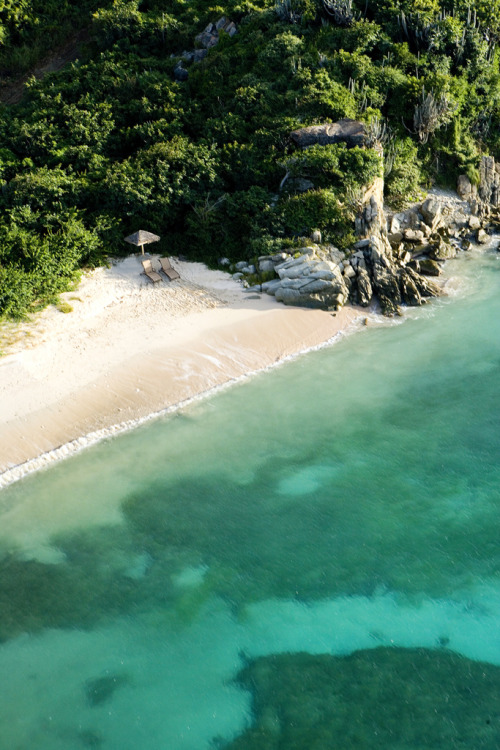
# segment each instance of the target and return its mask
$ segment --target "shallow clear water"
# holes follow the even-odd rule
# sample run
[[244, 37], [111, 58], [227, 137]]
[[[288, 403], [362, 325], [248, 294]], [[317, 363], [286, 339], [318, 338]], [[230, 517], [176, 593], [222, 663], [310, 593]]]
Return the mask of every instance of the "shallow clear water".
[[[464, 256], [448, 267], [453, 275], [448, 298], [408, 314], [404, 321], [365, 329], [330, 348], [314, 352], [165, 418], [81, 453], [0, 493], [0, 669], [3, 685], [0, 706], [0, 750], [52, 750], [93, 747], [127, 750], [197, 750], [225, 744], [253, 724], [252, 694], [234, 677], [254, 657], [283, 653], [347, 655], [360, 649], [425, 647], [438, 656], [447, 650], [500, 667], [500, 519], [500, 254]], [[418, 747], [403, 728], [394, 747]], [[440, 673], [436, 670], [435, 689], [442, 692]], [[342, 748], [372, 745], [341, 744]]]

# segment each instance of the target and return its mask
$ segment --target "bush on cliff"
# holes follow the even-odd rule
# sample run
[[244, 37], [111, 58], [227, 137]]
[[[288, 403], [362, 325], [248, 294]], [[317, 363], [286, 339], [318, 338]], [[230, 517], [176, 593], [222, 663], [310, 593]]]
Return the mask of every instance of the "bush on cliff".
[[[327, 146], [297, 152], [288, 136], [293, 129], [345, 117], [386, 122], [388, 139], [385, 145], [388, 200], [399, 206], [418, 196], [419, 186], [437, 179], [451, 184], [462, 170], [474, 178], [482, 152], [500, 156], [500, 76], [495, 44], [500, 38], [500, 0], [477, 0], [474, 19], [466, 0], [456, 0], [454, 14], [448, 0], [353, 0], [352, 15], [336, 21], [319, 0], [229, 0], [216, 8], [202, 0], [113, 0], [86, 0], [82, 3], [28, 0], [17, 3], [6, 0], [0, 11], [0, 74], [12, 73], [6, 62], [24, 54], [31, 64], [44, 49], [75, 28], [89, 28], [89, 40], [82, 60], [39, 81], [30, 80], [21, 104], [0, 109], [0, 180], [0, 268], [2, 275], [0, 316], [22, 315], [69, 284], [82, 265], [103, 262], [108, 255], [130, 252], [122, 237], [142, 227], [162, 236], [160, 249], [215, 263], [218, 257], [249, 258], [259, 249], [293, 244], [295, 236], [317, 226], [336, 244], [347, 247], [353, 238], [352, 217], [360, 188], [380, 172], [380, 160], [374, 151]], [[237, 35], [223, 33], [200, 62], [182, 54], [199, 46], [194, 37], [223, 15], [237, 24]], [[436, 123], [418, 124], [415, 114], [427, 94], [446, 105]], [[279, 188], [285, 173], [309, 180], [315, 187], [302, 194], [290, 179], [282, 192]]]

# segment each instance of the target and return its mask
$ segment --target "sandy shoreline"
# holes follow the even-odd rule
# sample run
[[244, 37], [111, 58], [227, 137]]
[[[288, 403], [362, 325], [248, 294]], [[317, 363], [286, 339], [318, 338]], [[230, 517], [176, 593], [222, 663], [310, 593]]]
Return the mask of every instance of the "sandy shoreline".
[[30, 323], [1, 329], [3, 355], [0, 359], [0, 487], [41, 466], [107, 434], [225, 384], [278, 363], [287, 357], [320, 345], [351, 326], [362, 313], [348, 306], [334, 316], [327, 312], [285, 307], [269, 296], [248, 293], [226, 273], [208, 270], [203, 264], [174, 262], [183, 280], [152, 285], [141, 273], [140, 257], [132, 256], [105, 269], [98, 269], [85, 276], [77, 290], [61, 296], [73, 309], [68, 314], [51, 307]]

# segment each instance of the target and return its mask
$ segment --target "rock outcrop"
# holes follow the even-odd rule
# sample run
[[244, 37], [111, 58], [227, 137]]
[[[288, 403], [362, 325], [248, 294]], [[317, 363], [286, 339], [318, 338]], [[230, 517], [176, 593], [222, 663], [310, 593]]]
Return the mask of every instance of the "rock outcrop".
[[377, 300], [384, 315], [401, 315], [402, 306], [420, 306], [430, 298], [443, 294], [442, 288], [431, 279], [440, 276], [443, 262], [470, 247], [470, 240], [488, 241], [489, 237], [482, 228], [482, 222], [471, 214], [468, 205], [456, 198], [436, 194], [421, 203], [401, 212], [390, 214], [380, 213], [372, 234], [357, 241], [351, 250], [343, 252], [330, 245], [321, 244], [321, 234], [317, 231], [310, 245], [298, 249], [294, 255], [283, 253], [260, 257], [250, 269], [246, 264], [238, 264], [238, 278], [242, 278], [250, 271], [276, 277], [249, 288], [275, 295], [284, 304], [335, 310], [349, 301], [365, 307]]
[[316, 126], [310, 126], [293, 131], [290, 136], [295, 145], [301, 148], [305, 148], [315, 144], [322, 145], [334, 144], [342, 142], [347, 144], [348, 147], [363, 146], [365, 142], [365, 126], [360, 122], [345, 117], [337, 122]]
[[301, 248], [295, 255], [280, 254], [272, 256], [263, 256], [258, 259], [258, 272], [266, 273], [273, 269], [279, 277], [250, 288], [254, 291], [262, 291], [273, 295], [284, 304], [329, 310], [340, 309], [348, 300], [366, 307], [377, 297], [383, 313], [388, 316], [401, 314], [401, 305], [422, 305], [426, 298], [438, 296], [442, 293], [439, 287], [422, 276], [411, 266], [394, 257], [390, 244], [381, 237], [375, 235], [357, 243], [353, 252], [346, 255], [335, 247], [313, 245]]
[[[189, 74], [188, 70], [184, 67], [184, 63], [196, 63], [201, 61], [207, 54], [209, 49], [217, 44], [220, 38], [220, 32], [225, 32], [232, 38], [237, 32], [236, 24], [222, 16], [219, 20], [213, 23], [209, 23], [205, 29], [195, 37], [195, 41], [199, 46], [199, 48], [191, 51], [185, 51], [180, 55], [181, 59], [176, 64], [174, 70], [174, 76], [177, 81], [181, 82], [187, 80]], [[172, 57], [177, 57], [173, 54]]]
[[[427, 299], [443, 294], [441, 287], [430, 279], [440, 275], [443, 262], [456, 256], [458, 251], [470, 249], [472, 240], [486, 244], [490, 238], [485, 230], [488, 221], [473, 214], [475, 204], [482, 217], [488, 212], [489, 220], [498, 206], [500, 224], [500, 168], [491, 157], [484, 157], [481, 166], [481, 182], [477, 188], [461, 177], [461, 199], [437, 191], [421, 203], [401, 212], [387, 214], [384, 208], [384, 183], [382, 178], [377, 178], [365, 188], [360, 200], [360, 210], [354, 226], [359, 239], [350, 250], [343, 252], [330, 245], [321, 244], [321, 234], [317, 231], [310, 246], [302, 247], [293, 255], [283, 253], [260, 257], [253, 268], [257, 276], [263, 274], [276, 276], [250, 288], [272, 294], [285, 304], [336, 310], [348, 301], [367, 307], [376, 299], [385, 316], [400, 315], [402, 307], [423, 305]], [[365, 129], [363, 124], [348, 118], [335, 123], [303, 128], [291, 133], [291, 139], [299, 147], [306, 148], [314, 144], [323, 145], [344, 142], [350, 147], [365, 145]], [[305, 180], [300, 184], [287, 183], [296, 192], [308, 190], [315, 186]], [[243, 264], [237, 264], [237, 278], [244, 278], [249, 269]]]
[[356, 281], [351, 291], [351, 300], [365, 306], [371, 301], [371, 297], [366, 294], [366, 279], [369, 279], [373, 293], [378, 298], [383, 314], [389, 316], [401, 314], [401, 305], [416, 306], [423, 304], [427, 298], [439, 296], [443, 293], [438, 286], [423, 277], [409, 264], [410, 258], [401, 258], [395, 256], [389, 243], [383, 236], [375, 235], [356, 244], [362, 248], [362, 254], [358, 251], [350, 258], [350, 262], [356, 272]]
[[342, 307], [349, 299], [349, 287], [344, 274], [343, 254], [332, 246], [311, 245], [300, 249], [294, 256], [286, 255], [264, 256], [258, 259], [259, 270], [269, 272], [271, 264], [279, 279], [262, 284], [262, 290], [274, 295], [277, 300], [285, 304], [330, 310]]
[[384, 209], [384, 180], [380, 177], [376, 177], [372, 184], [366, 187], [361, 199], [361, 209], [359, 214], [355, 221], [355, 227], [357, 235], [362, 238], [366, 237], [386, 231], [386, 225]]
[[457, 191], [461, 198], [469, 203], [472, 213], [484, 220], [493, 220], [494, 223], [499, 223], [500, 219], [500, 163], [496, 163], [494, 157], [490, 156], [483, 156], [480, 163], [479, 172], [479, 183], [474, 185], [466, 175], [460, 175], [457, 184]]
[[220, 36], [220, 32], [223, 31], [231, 37], [237, 32], [236, 24], [222, 16], [217, 22], [208, 24], [204, 31], [199, 34], [195, 37], [195, 41], [203, 48], [208, 49], [214, 46], [218, 43]]

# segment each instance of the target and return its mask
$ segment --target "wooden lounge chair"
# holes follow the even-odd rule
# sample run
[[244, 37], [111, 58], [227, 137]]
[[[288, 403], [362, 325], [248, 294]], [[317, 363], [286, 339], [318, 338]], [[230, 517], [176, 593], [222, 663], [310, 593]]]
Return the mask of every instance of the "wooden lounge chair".
[[144, 269], [144, 274], [154, 283], [162, 281], [162, 277], [153, 268], [151, 260], [142, 260], [142, 265]]
[[161, 269], [170, 280], [172, 280], [180, 278], [180, 274], [173, 268], [169, 259], [169, 258], [164, 257], [160, 259]]

